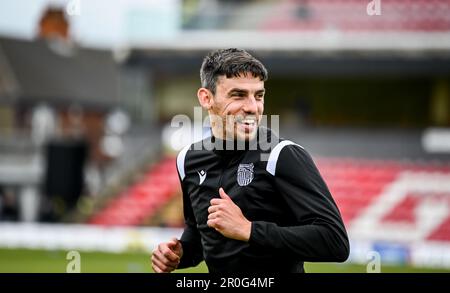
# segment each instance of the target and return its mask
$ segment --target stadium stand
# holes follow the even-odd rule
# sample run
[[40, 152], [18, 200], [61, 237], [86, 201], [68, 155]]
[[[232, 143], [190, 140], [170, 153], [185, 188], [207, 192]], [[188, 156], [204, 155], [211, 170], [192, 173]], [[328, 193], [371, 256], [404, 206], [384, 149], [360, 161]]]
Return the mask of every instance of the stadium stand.
[[282, 31], [297, 30], [316, 31], [320, 30], [357, 31], [416, 31], [433, 32], [448, 31], [450, 28], [450, 1], [444, 0], [436, 0], [430, 1], [422, 0], [414, 1], [392, 0], [382, 0], [382, 14], [375, 18], [370, 18], [364, 13], [360, 13], [360, 11], [365, 11], [368, 2], [357, 0], [336, 0], [332, 1], [320, 0], [311, 1], [293, 0], [281, 1], [274, 9], [275, 12], [269, 15], [267, 21], [262, 24], [262, 28], [266, 30], [275, 30]]
[[[334, 197], [348, 226], [351, 226], [353, 220], [386, 191], [389, 186], [393, 184], [400, 178], [403, 173], [410, 173], [423, 174], [431, 176], [438, 176], [442, 174], [450, 175], [450, 167], [432, 163], [419, 163], [394, 161], [351, 159], [318, 159], [318, 166]], [[383, 203], [385, 214], [381, 222], [408, 222], [414, 224], [416, 220], [415, 209], [419, 206], [421, 198], [437, 194], [433, 190], [429, 191], [416, 192], [412, 191], [402, 195], [402, 199], [394, 206], [390, 205], [389, 198]], [[450, 192], [444, 189], [439, 196], [444, 196]], [[428, 177], [422, 178], [425, 182]]]
[[93, 224], [106, 225], [138, 225], [153, 214], [175, 195], [178, 194], [178, 177], [175, 167], [175, 159], [171, 158], [165, 158], [154, 166], [136, 183], [132, 185], [119, 195], [109, 202], [105, 208], [91, 218], [89, 222]]
[[[398, 160], [382, 160], [347, 158], [326, 158], [322, 157], [316, 159], [317, 166], [326, 181], [341, 212], [344, 220], [351, 234], [371, 237], [376, 234], [365, 230], [368, 226], [381, 228], [387, 225], [395, 231], [397, 226], [399, 235], [405, 235], [409, 230], [420, 229], [423, 240], [440, 241], [450, 241], [450, 184], [442, 180], [448, 178], [450, 183], [450, 166], [442, 163], [426, 162], [405, 162]], [[114, 199], [102, 210], [90, 219], [89, 223], [109, 226], [118, 225], [135, 225], [144, 224], [145, 220], [152, 217], [164, 206], [180, 194], [177, 174], [173, 157], [167, 157], [155, 165], [144, 175], [142, 179], [132, 185]], [[435, 205], [427, 203], [431, 199], [448, 208], [439, 213], [433, 213]], [[370, 210], [379, 205], [378, 215], [374, 217]], [[364, 222], [366, 216], [370, 215], [370, 223]], [[413, 176], [412, 179], [405, 180], [405, 176]], [[183, 227], [183, 222], [179, 221], [179, 226]], [[411, 180], [415, 180], [415, 184], [410, 184]]]
[[448, 217], [442, 224], [429, 235], [427, 239], [429, 240], [442, 241], [450, 242], [450, 217]]
[[[64, 38], [75, 37], [68, 42], [54, 39], [52, 30], [40, 31], [35, 23], [36, 38], [26, 40], [18, 33], [0, 35], [0, 247], [77, 249], [86, 245], [93, 249], [117, 251], [127, 249], [124, 238], [134, 243], [139, 236], [129, 231], [150, 229], [145, 237], [148, 250], [161, 239], [172, 237], [184, 226], [181, 196], [174, 157], [161, 155], [165, 147], [161, 141], [161, 126], [178, 114], [191, 115], [192, 106], [197, 105], [198, 67], [206, 51], [214, 48], [234, 46], [248, 49], [257, 54], [270, 70], [270, 94], [265, 113], [280, 115], [284, 136], [299, 143], [311, 152], [338, 205], [349, 232], [352, 253], [349, 262], [367, 263], [368, 252], [380, 252], [384, 263], [397, 254], [397, 263], [450, 268], [450, 153], [428, 152], [422, 141], [424, 130], [429, 127], [450, 127], [450, 97], [450, 0], [382, 0], [381, 15], [371, 17], [365, 13], [370, 0], [235, 0], [181, 1], [170, 16], [160, 15], [165, 21], [156, 26], [147, 20], [159, 19], [153, 11], [171, 6], [164, 1], [152, 1], [147, 8], [142, 1], [128, 1], [110, 11], [120, 23], [99, 18], [95, 3], [85, 5], [82, 17], [67, 17], [74, 20], [92, 19], [84, 32], [76, 25], [62, 30]], [[73, 229], [64, 225], [44, 225], [29, 229], [28, 222], [49, 221], [40, 215], [47, 206], [39, 203], [44, 167], [39, 147], [32, 142], [30, 117], [34, 108], [43, 102], [55, 110], [62, 132], [67, 132], [69, 107], [74, 103], [84, 110], [84, 129], [92, 144], [89, 169], [94, 171], [85, 175], [85, 189], [74, 209], [55, 221], [78, 224]], [[130, 128], [120, 139], [121, 154], [116, 156], [105, 151], [112, 133], [106, 125], [108, 115], [118, 108], [125, 111], [131, 118]], [[5, 10], [24, 28], [27, 16], [21, 12], [12, 14], [10, 8]], [[104, 235], [105, 230], [115, 235], [113, 241]], [[103, 30], [114, 26], [118, 30]], [[89, 233], [77, 233], [78, 228]]]

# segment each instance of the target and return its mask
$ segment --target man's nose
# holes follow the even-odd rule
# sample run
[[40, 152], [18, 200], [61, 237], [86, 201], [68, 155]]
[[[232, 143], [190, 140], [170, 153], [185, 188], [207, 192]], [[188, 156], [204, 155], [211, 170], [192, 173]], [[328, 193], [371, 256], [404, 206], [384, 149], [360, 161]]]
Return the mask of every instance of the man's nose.
[[246, 100], [243, 109], [243, 111], [247, 113], [253, 113], [253, 114], [257, 112], [257, 104], [256, 100], [254, 96], [249, 96]]

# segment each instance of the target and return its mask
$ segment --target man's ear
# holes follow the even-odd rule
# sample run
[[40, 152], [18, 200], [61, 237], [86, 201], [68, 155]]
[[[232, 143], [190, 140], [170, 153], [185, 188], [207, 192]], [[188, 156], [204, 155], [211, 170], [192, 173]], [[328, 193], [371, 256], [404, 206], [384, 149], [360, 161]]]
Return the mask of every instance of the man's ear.
[[200, 105], [206, 110], [209, 110], [212, 106], [213, 100], [213, 96], [211, 92], [207, 89], [202, 87], [203, 88], [199, 88], [197, 94]]

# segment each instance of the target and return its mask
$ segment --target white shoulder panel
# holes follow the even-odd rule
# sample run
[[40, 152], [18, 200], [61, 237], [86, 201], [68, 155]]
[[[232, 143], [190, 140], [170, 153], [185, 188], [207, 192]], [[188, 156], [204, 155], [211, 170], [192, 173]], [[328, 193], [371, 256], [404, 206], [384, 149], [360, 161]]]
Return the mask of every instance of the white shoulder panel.
[[269, 173], [275, 176], [277, 162], [280, 153], [283, 148], [288, 145], [296, 145], [302, 148], [304, 148], [303, 147], [293, 142], [288, 140], [284, 140], [276, 145], [269, 155], [269, 157], [266, 169]]
[[180, 152], [177, 157], [177, 168], [182, 181], [185, 177], [185, 158], [186, 154], [189, 149], [191, 145], [190, 143], [189, 145], [185, 146]]

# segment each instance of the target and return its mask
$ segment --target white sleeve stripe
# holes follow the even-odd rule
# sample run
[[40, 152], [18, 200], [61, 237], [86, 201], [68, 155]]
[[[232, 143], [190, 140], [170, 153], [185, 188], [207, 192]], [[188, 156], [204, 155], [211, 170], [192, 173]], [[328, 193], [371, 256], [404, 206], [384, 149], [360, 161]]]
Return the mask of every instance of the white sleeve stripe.
[[182, 181], [185, 177], [185, 158], [186, 154], [189, 149], [191, 145], [187, 145], [181, 150], [177, 157], [177, 168]]
[[266, 169], [269, 173], [275, 176], [277, 162], [280, 153], [283, 148], [288, 145], [296, 145], [302, 148], [304, 148], [303, 147], [293, 142], [288, 140], [284, 140], [276, 145], [269, 155], [269, 157]]

